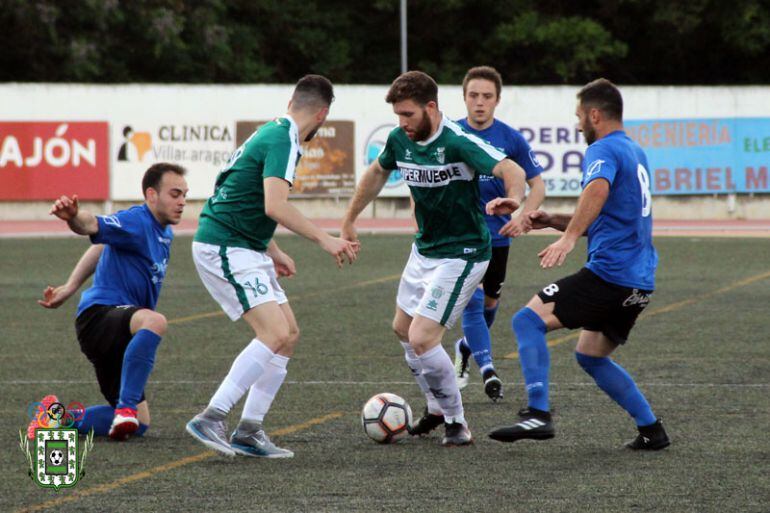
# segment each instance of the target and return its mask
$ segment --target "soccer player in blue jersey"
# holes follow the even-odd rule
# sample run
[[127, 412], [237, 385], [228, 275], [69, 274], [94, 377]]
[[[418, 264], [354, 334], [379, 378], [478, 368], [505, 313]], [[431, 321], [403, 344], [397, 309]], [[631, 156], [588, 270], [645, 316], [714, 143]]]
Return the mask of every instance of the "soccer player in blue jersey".
[[[457, 121], [464, 129], [500, 150], [523, 168], [530, 191], [517, 216], [512, 220], [510, 215], [486, 215], [485, 204], [495, 198], [505, 196], [503, 180], [490, 175], [479, 175], [480, 200], [479, 204], [492, 238], [492, 256], [481, 286], [475, 291], [463, 313], [462, 324], [464, 336], [455, 343], [455, 369], [460, 389], [467, 387], [469, 375], [469, 361], [472, 353], [483, 379], [485, 393], [494, 401], [503, 398], [502, 383], [495, 370], [491, 350], [490, 328], [495, 319], [505, 278], [511, 237], [517, 237], [523, 233], [522, 223], [528, 213], [538, 209], [545, 198], [545, 187], [541, 176], [542, 170], [530, 146], [521, 134], [516, 130], [494, 117], [495, 110], [500, 101], [502, 78], [495, 68], [487, 66], [470, 68], [463, 79], [463, 93], [468, 116]], [[509, 235], [500, 234], [502, 227]]]
[[[100, 388], [109, 405], [92, 406], [77, 414], [76, 426], [83, 434], [93, 428], [96, 435], [108, 435], [115, 440], [125, 440], [133, 434], [142, 435], [150, 424], [149, 409], [144, 394], [145, 385], [153, 368], [156, 351], [167, 328], [166, 318], [155, 310], [169, 260], [171, 244], [174, 236], [170, 226], [180, 222], [188, 191], [184, 168], [173, 164], [157, 163], [147, 170], [142, 181], [145, 203], [111, 215], [97, 216], [80, 208], [77, 196], [63, 196], [54, 203], [49, 213], [65, 221], [74, 233], [89, 236], [93, 246], [88, 249], [76, 266], [67, 282], [59, 287], [48, 287], [39, 303], [46, 308], [57, 308], [78, 290], [88, 277], [95, 272], [94, 284], [83, 293], [77, 310], [76, 331], [82, 351], [93, 365]], [[33, 420], [27, 432], [33, 436], [38, 424]]]
[[582, 190], [574, 215], [560, 215], [537, 211], [529, 213], [527, 230], [551, 227], [564, 232], [561, 237], [538, 254], [543, 268], [561, 266], [581, 235], [588, 236], [588, 262], [580, 271], [546, 286], [522, 309], [513, 316], [512, 325], [518, 342], [520, 359], [528, 398], [528, 407], [520, 411], [517, 424], [496, 429], [488, 435], [495, 440], [511, 442], [521, 439], [548, 439], [554, 436], [548, 393], [550, 359], [545, 336], [548, 331], [563, 328], [582, 328], [576, 348], [577, 361], [603, 391], [628, 412], [637, 424], [639, 435], [625, 446], [635, 450], [656, 450], [666, 448], [670, 442], [661, 422], [653, 413], [647, 400], [628, 373], [610, 358], [611, 353], [626, 341], [637, 317], [648, 304], [655, 285], [655, 274], [658, 258], [652, 243], [652, 210], [647, 158], [640, 147], [625, 134], [622, 121], [623, 102], [618, 88], [607, 79], [598, 79], [586, 85], [578, 92], [576, 113], [580, 129], [589, 145], [584, 158]]

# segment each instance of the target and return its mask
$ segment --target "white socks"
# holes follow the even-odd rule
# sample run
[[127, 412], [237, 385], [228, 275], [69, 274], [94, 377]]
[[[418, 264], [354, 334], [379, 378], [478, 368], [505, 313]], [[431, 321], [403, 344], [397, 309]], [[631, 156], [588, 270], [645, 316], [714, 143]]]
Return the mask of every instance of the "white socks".
[[418, 385], [425, 396], [427, 403], [428, 412], [435, 415], [444, 415], [442, 408], [431, 391], [422, 373], [422, 366], [420, 362], [420, 357], [418, 357], [408, 342], [400, 341], [405, 353], [405, 359]]
[[446, 423], [452, 423], [456, 422], [466, 424], [460, 391], [457, 384], [452, 361], [441, 344], [439, 344], [418, 357], [422, 370], [421, 376], [443, 411]]
[[214, 409], [226, 415], [240, 399], [249, 387], [255, 383], [263, 374], [269, 363], [274, 358], [274, 353], [260, 341], [255, 338], [235, 359], [228, 374], [210, 400], [209, 407]]
[[275, 354], [268, 364], [263, 374], [251, 387], [243, 408], [242, 421], [252, 421], [261, 424], [271, 405], [287, 374], [287, 366], [290, 358], [282, 355]]

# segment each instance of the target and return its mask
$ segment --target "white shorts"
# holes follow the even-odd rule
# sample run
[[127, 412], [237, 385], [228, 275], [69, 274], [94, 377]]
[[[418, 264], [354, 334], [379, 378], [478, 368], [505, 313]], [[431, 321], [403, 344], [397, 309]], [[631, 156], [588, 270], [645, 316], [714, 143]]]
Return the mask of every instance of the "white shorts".
[[412, 318], [417, 314], [435, 321], [449, 329], [451, 329], [460, 315], [483, 278], [489, 264], [489, 260], [478, 262], [470, 262], [460, 259], [443, 259], [429, 258], [419, 254], [414, 244], [410, 256], [400, 280], [397, 297], [397, 305]]
[[207, 290], [218, 303], [231, 320], [236, 321], [248, 310], [261, 304], [273, 301], [282, 304], [288, 301], [285, 293], [279, 284], [272, 259], [267, 254], [244, 248], [219, 246], [194, 241], [192, 245], [193, 260], [198, 273]]

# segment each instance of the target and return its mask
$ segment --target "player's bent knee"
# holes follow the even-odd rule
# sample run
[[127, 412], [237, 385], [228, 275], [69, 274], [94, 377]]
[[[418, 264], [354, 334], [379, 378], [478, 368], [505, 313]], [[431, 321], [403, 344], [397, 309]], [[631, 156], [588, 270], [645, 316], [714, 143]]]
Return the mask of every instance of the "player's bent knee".
[[604, 357], [596, 357], [584, 354], [576, 351], [575, 356], [578, 363], [584, 371], [593, 376], [594, 372], [597, 368], [607, 364], [610, 358]]
[[260, 337], [261, 341], [276, 353], [288, 349], [292, 347], [292, 339], [290, 332], [288, 329], [277, 329]]
[[296, 329], [290, 329], [284, 349], [288, 350], [293, 351], [299, 340], [300, 336], [300, 331], [297, 327]]
[[[512, 329], [517, 335], [530, 330], [540, 331], [544, 333], [546, 332], [546, 327], [544, 322], [537, 313], [528, 307], [524, 307], [515, 314], [512, 319]], [[522, 340], [519, 340], [519, 344], [521, 344]]]
[[418, 356], [423, 354], [431, 349], [437, 345], [435, 341], [430, 339], [426, 339], [421, 337], [414, 337], [409, 341], [410, 345], [414, 351]]
[[392, 330], [400, 340], [407, 341], [409, 340], [408, 328], [406, 329], [402, 326], [398, 324], [394, 321], [392, 325]]
[[167, 330], [168, 322], [164, 315], [151, 310], [141, 310], [136, 314], [140, 315], [138, 326], [136, 330], [145, 329], [151, 331], [160, 336], [164, 336]]

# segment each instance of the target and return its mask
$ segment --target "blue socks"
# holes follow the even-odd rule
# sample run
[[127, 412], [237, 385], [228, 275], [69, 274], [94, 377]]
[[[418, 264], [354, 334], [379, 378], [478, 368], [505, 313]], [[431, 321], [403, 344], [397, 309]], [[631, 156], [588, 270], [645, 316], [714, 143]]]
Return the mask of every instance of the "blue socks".
[[146, 384], [153, 367], [156, 352], [161, 340], [160, 336], [149, 330], [143, 329], [137, 332], [129, 343], [124, 355], [122, 370], [120, 395], [117, 407], [122, 408], [128, 407], [135, 409], [140, 400]]
[[593, 378], [598, 386], [633, 417], [638, 426], [649, 426], [657, 421], [646, 399], [626, 370], [608, 357], [598, 358], [576, 352], [576, 358], [581, 367]]
[[467, 344], [482, 374], [489, 369], [494, 369], [493, 365], [491, 351], [491, 340], [488, 326], [485, 319], [484, 304], [484, 291], [478, 287], [473, 294], [463, 313], [462, 320], [462, 326]]
[[484, 308], [484, 313], [483, 313], [487, 327], [490, 328], [494, 322], [499, 306], [499, 301], [495, 306], [491, 308]]
[[549, 377], [550, 357], [548, 348], [546, 344], [546, 326], [542, 319], [530, 308], [524, 307], [513, 316], [512, 327], [516, 335], [520, 362], [525, 381], [529, 407], [546, 412], [550, 411], [549, 402]]
[[[98, 405], [86, 408], [82, 419], [76, 422], [74, 426], [77, 428], [79, 433], [86, 434], [93, 428], [95, 436], [107, 436], [114, 417], [114, 409], [108, 405]], [[149, 426], [141, 423], [138, 429], [133, 436], [142, 436]]]

